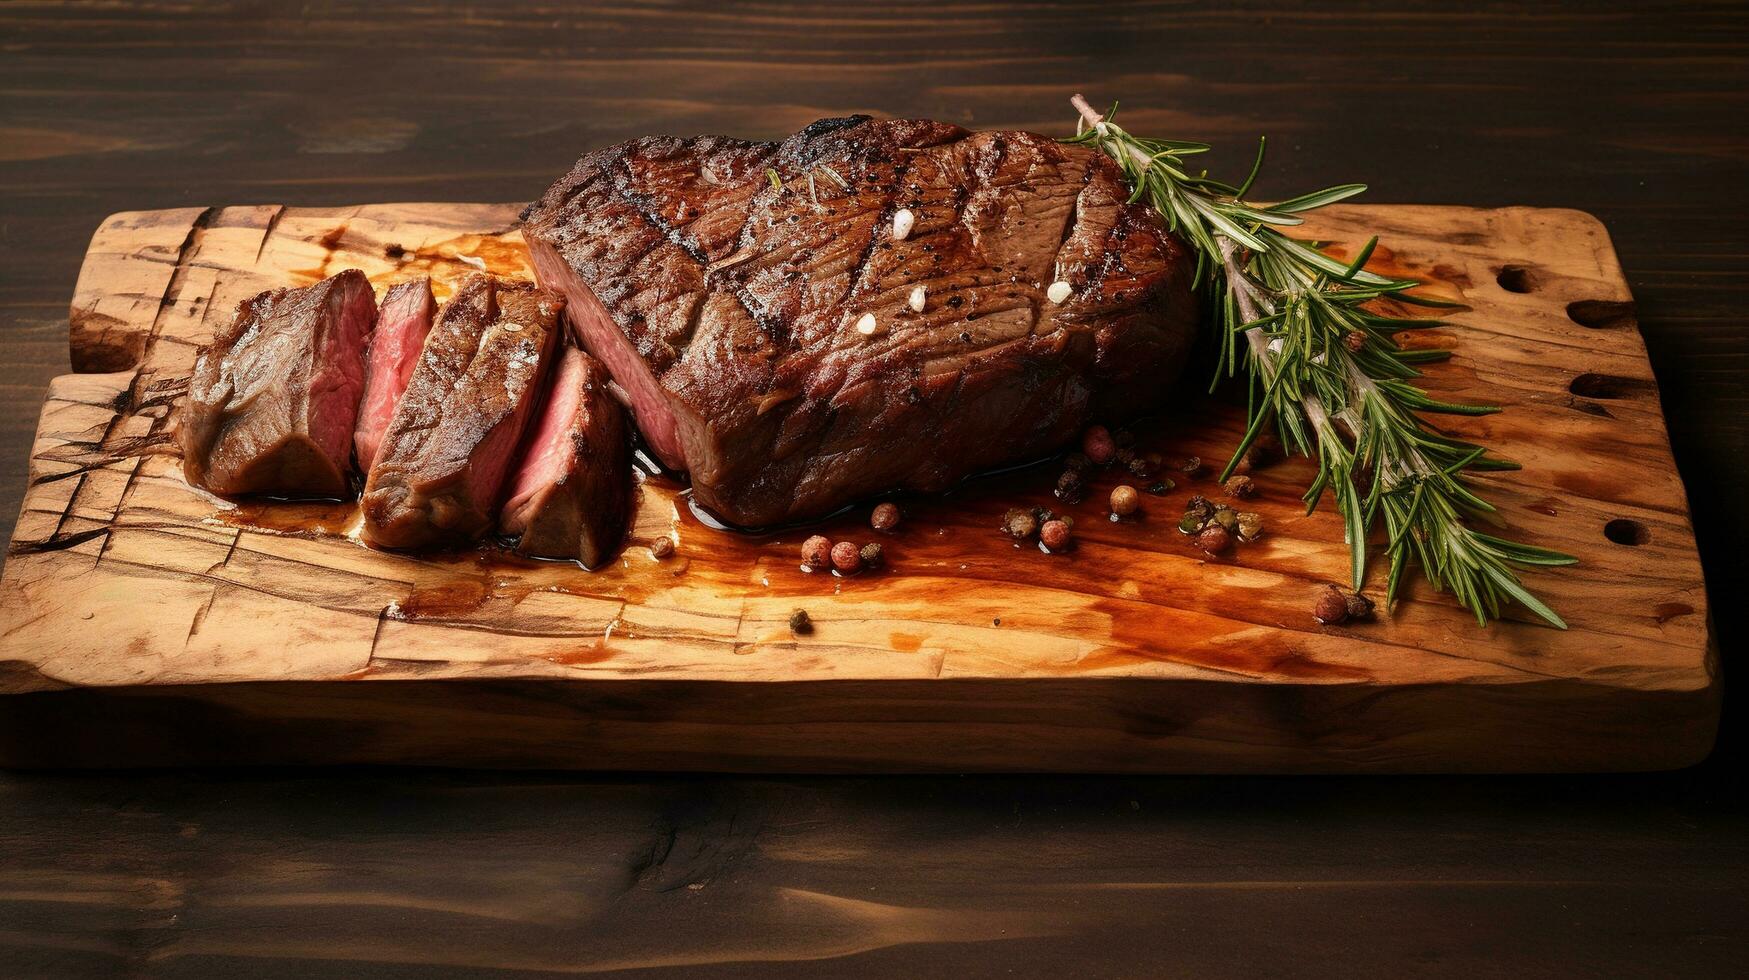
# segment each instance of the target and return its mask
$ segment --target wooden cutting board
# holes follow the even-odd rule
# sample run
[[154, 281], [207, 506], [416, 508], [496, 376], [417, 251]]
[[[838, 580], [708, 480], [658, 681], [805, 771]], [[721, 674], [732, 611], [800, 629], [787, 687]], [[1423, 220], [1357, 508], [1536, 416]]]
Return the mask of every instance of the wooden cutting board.
[[[1296, 500], [1311, 468], [1297, 459], [1257, 470], [1266, 537], [1217, 561], [1200, 554], [1173, 528], [1190, 493], [1219, 494], [1209, 466], [1122, 524], [1103, 519], [1109, 476], [1076, 508], [1079, 548], [1066, 557], [1015, 547], [994, 530], [1005, 507], [1050, 503], [1048, 468], [977, 481], [945, 499], [910, 501], [882, 572], [846, 579], [798, 568], [799, 530], [752, 539], [706, 528], [665, 481], [646, 480], [630, 542], [618, 565], [597, 573], [480, 552], [416, 558], [373, 552], [346, 538], [350, 506], [221, 504], [185, 486], [169, 438], [195, 351], [250, 293], [358, 266], [381, 285], [417, 270], [452, 280], [475, 269], [527, 274], [513, 205], [400, 204], [328, 209], [245, 206], [115, 214], [94, 236], [70, 315], [72, 373], [52, 383], [33, 452], [31, 481], [0, 585], [0, 763], [17, 766], [368, 762], [475, 766], [764, 770], [1040, 770], [1234, 772], [1631, 770], [1684, 766], [1708, 752], [1717, 722], [1717, 679], [1696, 545], [1631, 300], [1605, 229], [1576, 211], [1390, 206], [1328, 208], [1311, 232], [1338, 244], [1382, 233], [1376, 266], [1419, 276], [1468, 307], [1410, 342], [1455, 350], [1427, 381], [1435, 393], [1507, 405], [1505, 415], [1440, 423], [1488, 443], [1526, 468], [1482, 479], [1512, 535], [1578, 556], [1579, 566], [1524, 577], [1573, 627], [1562, 633], [1517, 611], [1483, 629], [1448, 597], [1415, 584], [1393, 615], [1362, 625], [1319, 627], [1309, 612], [1320, 583], [1348, 578], [1340, 524], [1327, 508], [1307, 517]], [[1146, 449], [1218, 462], [1237, 437], [1238, 405], [1186, 395], [1157, 423], [1136, 429]], [[860, 508], [827, 528], [833, 538], [872, 540]], [[677, 555], [658, 563], [647, 548], [659, 534], [677, 540]], [[817, 626], [799, 637], [786, 622], [801, 607]], [[1181, 387], [1201, 391], [1201, 367]]]

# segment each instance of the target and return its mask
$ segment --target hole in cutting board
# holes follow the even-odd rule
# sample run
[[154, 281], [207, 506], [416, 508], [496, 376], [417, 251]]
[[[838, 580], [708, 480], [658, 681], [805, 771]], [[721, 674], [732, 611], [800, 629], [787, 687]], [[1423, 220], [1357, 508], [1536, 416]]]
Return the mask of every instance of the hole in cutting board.
[[1580, 397], [1603, 400], [1624, 399], [1651, 388], [1650, 383], [1643, 380], [1593, 372], [1587, 372], [1574, 378], [1568, 386], [1571, 393]]
[[1604, 527], [1604, 533], [1607, 539], [1615, 543], [1628, 546], [1640, 546], [1650, 541], [1650, 534], [1645, 525], [1635, 520], [1625, 518], [1610, 520]]
[[1510, 292], [1522, 294], [1532, 292], [1538, 284], [1537, 280], [1531, 270], [1522, 266], [1508, 265], [1501, 268], [1497, 275], [1497, 283], [1504, 289]]
[[1635, 305], [1630, 302], [1591, 300], [1582, 300], [1568, 304], [1566, 311], [1569, 318], [1580, 325], [1594, 329], [1614, 328], [1635, 325]]

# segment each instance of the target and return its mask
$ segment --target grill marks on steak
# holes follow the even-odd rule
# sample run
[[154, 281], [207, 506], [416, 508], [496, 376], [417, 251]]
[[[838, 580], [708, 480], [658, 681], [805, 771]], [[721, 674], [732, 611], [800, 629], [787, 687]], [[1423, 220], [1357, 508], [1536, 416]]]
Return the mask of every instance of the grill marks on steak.
[[[679, 424], [695, 429], [704, 423], [697, 417], [678, 418], [687, 408], [670, 404], [655, 379], [678, 359], [708, 304], [723, 305], [723, 298], [705, 294], [705, 259], [732, 247], [762, 176], [770, 145], [713, 137], [694, 140], [654, 138], [637, 142], [643, 152], [619, 155], [610, 150], [585, 157], [547, 198], [570, 213], [589, 212], [594, 218], [587, 222], [559, 220], [543, 227], [542, 239], [528, 241], [541, 284], [566, 296], [569, 320], [593, 355], [602, 360], [637, 412], [640, 427], [651, 449], [670, 467], [685, 468]], [[600, 274], [589, 277], [589, 285], [573, 280], [558, 252]], [[611, 210], [598, 207], [603, 200], [615, 202]]]
[[532, 286], [475, 275], [462, 285], [432, 330], [435, 307], [429, 277], [391, 286], [378, 310], [364, 274], [352, 270], [306, 289], [267, 291], [240, 305], [236, 320], [199, 354], [181, 430], [188, 479], [217, 492], [344, 496], [354, 457], [369, 470], [363, 503], [365, 539], [382, 547], [407, 548], [472, 540], [500, 521], [497, 504], [513, 474], [501, 525], [524, 554], [575, 559], [592, 568], [610, 555], [627, 522], [630, 499], [630, 449], [624, 417], [603, 366], [576, 347], [565, 348], [553, 384], [544, 384], [562, 302]]
[[[823, 120], [778, 145], [709, 138], [638, 140], [586, 156], [525, 215], [525, 231], [540, 281], [568, 297], [572, 328], [612, 372], [650, 446], [668, 465], [690, 470], [696, 499], [733, 523], [761, 525], [822, 515], [855, 499], [888, 489], [942, 490], [971, 473], [1045, 453], [1093, 419], [1129, 415], [1154, 402], [1176, 376], [1195, 328], [1189, 253], [1128, 196], [1116, 166], [1096, 152], [1025, 133], [974, 133], [932, 121]], [[892, 238], [892, 214], [903, 206], [917, 217], [907, 240]], [[1044, 293], [1058, 279], [1075, 287], [1070, 301], [1053, 306]], [[870, 312], [883, 332], [865, 338], [850, 325]], [[908, 293], [920, 283], [929, 291], [922, 314], [907, 308]], [[776, 170], [784, 186], [772, 188], [765, 169]]]
[[179, 434], [187, 480], [219, 495], [272, 494], [291, 496], [342, 497], [350, 491], [352, 435], [365, 375], [365, 352], [376, 316], [374, 295], [366, 277], [352, 269], [308, 287], [266, 291], [240, 303], [235, 319], [198, 353]]
[[364, 536], [372, 545], [400, 549], [464, 542], [479, 537], [495, 524], [504, 482], [534, 403], [542, 390], [542, 372], [548, 362], [561, 303], [530, 284], [503, 283], [478, 274], [466, 280], [438, 316], [405, 393], [385, 433], [363, 495]]
[[358, 467], [367, 473], [374, 462], [382, 438], [417, 365], [436, 310], [429, 276], [397, 283], [388, 290], [381, 304], [369, 351], [367, 376], [354, 439], [354, 447]]
[[609, 393], [606, 373], [601, 364], [577, 347], [565, 348], [544, 407], [530, 430], [499, 526], [504, 534], [518, 537], [517, 552], [535, 557], [576, 559], [589, 568], [599, 567], [611, 555], [626, 526], [630, 503], [630, 445], [622, 408]]

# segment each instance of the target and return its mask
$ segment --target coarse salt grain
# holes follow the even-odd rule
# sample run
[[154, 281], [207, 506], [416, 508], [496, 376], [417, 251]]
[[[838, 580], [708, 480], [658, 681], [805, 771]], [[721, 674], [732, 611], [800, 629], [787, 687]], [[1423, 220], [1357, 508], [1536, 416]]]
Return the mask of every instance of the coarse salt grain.
[[909, 292], [908, 305], [913, 312], [921, 313], [926, 309], [927, 291], [925, 285], [917, 285]]
[[1056, 281], [1049, 286], [1047, 292], [1048, 299], [1054, 304], [1061, 304], [1071, 297], [1073, 290], [1071, 284], [1065, 281]]
[[909, 235], [915, 224], [915, 214], [909, 209], [903, 208], [894, 213], [893, 220], [893, 239], [898, 240], [905, 240]]
[[879, 325], [873, 313], [865, 313], [855, 322], [854, 329], [860, 334], [866, 336], [872, 336], [880, 331]]

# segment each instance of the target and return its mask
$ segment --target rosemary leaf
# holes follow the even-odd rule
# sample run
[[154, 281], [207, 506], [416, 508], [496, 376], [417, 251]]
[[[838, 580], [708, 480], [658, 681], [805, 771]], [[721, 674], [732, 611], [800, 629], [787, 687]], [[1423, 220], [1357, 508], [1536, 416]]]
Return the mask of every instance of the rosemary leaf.
[[1394, 337], [1404, 331], [1442, 327], [1445, 323], [1388, 316], [1368, 306], [1380, 300], [1432, 308], [1458, 305], [1411, 292], [1422, 282], [1379, 275], [1365, 268], [1379, 241], [1375, 235], [1347, 262], [1327, 254], [1319, 243], [1291, 237], [1278, 229], [1300, 224], [1299, 215], [1364, 193], [1364, 184], [1342, 184], [1267, 206], [1244, 201], [1262, 171], [1267, 143], [1262, 139], [1249, 175], [1236, 186], [1191, 171], [1184, 159], [1209, 150], [1207, 143], [1135, 137], [1111, 121], [1117, 106], [1102, 116], [1077, 94], [1071, 101], [1079, 115], [1074, 143], [1092, 146], [1115, 160], [1132, 188], [1132, 200], [1145, 203], [1197, 252], [1197, 281], [1208, 291], [1221, 346], [1215, 382], [1246, 369], [1250, 394], [1246, 430], [1221, 477], [1224, 481], [1266, 427], [1274, 425], [1286, 448], [1317, 460], [1319, 470], [1303, 497], [1310, 511], [1329, 493], [1343, 518], [1355, 588], [1364, 582], [1370, 532], [1383, 520], [1388, 564], [1387, 604], [1394, 603], [1412, 561], [1434, 589], [1447, 589], [1485, 625], [1511, 601], [1556, 627], [1567, 628], [1562, 618], [1523, 587], [1512, 568], [1573, 564], [1568, 555], [1503, 539], [1472, 528], [1471, 522], [1500, 520], [1465, 478], [1470, 471], [1516, 469], [1518, 464], [1488, 456], [1486, 449], [1430, 430], [1419, 413], [1486, 415], [1500, 408], [1438, 400], [1414, 384], [1418, 365], [1445, 360], [1447, 350], [1404, 350]]

